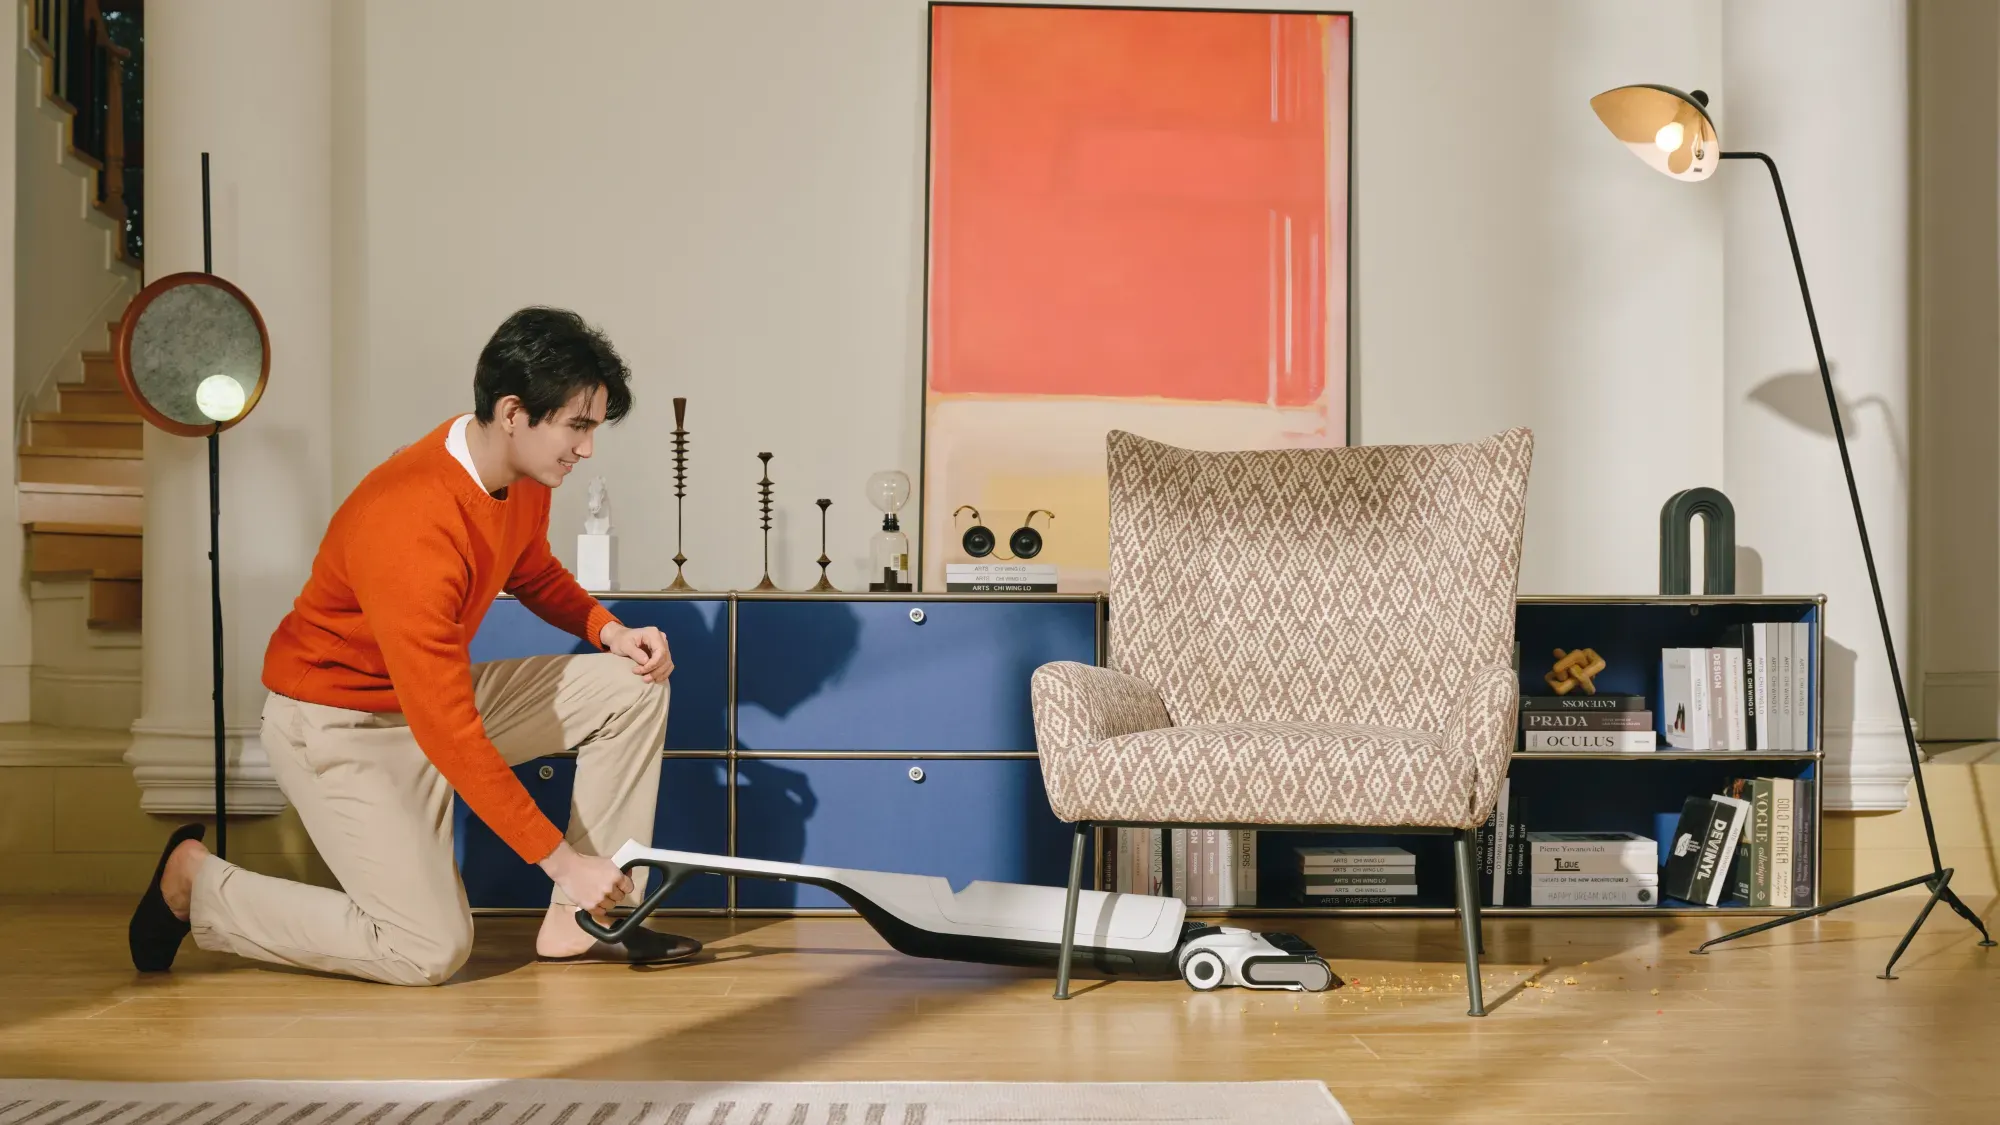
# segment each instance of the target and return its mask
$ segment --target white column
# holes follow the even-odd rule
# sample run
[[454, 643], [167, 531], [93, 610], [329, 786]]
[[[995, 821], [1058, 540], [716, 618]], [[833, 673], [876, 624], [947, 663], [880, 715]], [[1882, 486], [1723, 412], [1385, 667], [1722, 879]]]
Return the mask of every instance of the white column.
[[[1848, 442], [1898, 656], [1908, 676], [1908, 545], [1910, 508], [1907, 15], [1904, 0], [1750, 0], [1723, 5], [1724, 92], [1715, 109], [1724, 149], [1768, 152], [1782, 173], [1834, 382], [1843, 402]], [[1716, 176], [1727, 195], [1725, 258], [1725, 488], [1737, 510], [1739, 547], [1758, 556], [1739, 562], [1739, 578], [1759, 575], [1763, 593], [1824, 593], [1829, 600], [1824, 685], [1825, 804], [1834, 809], [1901, 809], [1911, 773], [1885, 649], [1790, 255], [1769, 175], [1758, 161], [1725, 161]]]
[[[30, 677], [32, 658], [32, 624], [23, 564], [25, 559], [22, 530], [18, 516], [18, 489], [10, 486], [0, 491], [0, 722], [25, 722], [29, 717]], [[0, 362], [5, 364], [9, 375], [0, 382], [6, 389], [6, 401], [0, 404], [0, 422], [6, 427], [0, 438], [0, 452], [9, 468], [17, 464], [16, 435], [19, 431], [15, 408], [15, 311], [14, 273], [10, 268], [0, 278]], [[0, 184], [0, 243], [6, 262], [15, 260], [16, 176], [7, 176]], [[11, 78], [0, 85], [0, 152], [16, 153], [16, 83]], [[16, 67], [31, 66], [21, 56], [19, 11], [15, 11], [0, 32], [0, 57], [11, 59]]]
[[[177, 0], [149, 11], [147, 33], [148, 275], [202, 269], [200, 153], [210, 152], [214, 271], [238, 285], [257, 304], [271, 337], [269, 386], [254, 414], [221, 437], [221, 546], [231, 813], [275, 813], [284, 806], [258, 742], [262, 656], [270, 634], [300, 589], [331, 511], [331, 0]], [[147, 432], [143, 712], [128, 756], [150, 812], [213, 811], [207, 455], [204, 440]]]

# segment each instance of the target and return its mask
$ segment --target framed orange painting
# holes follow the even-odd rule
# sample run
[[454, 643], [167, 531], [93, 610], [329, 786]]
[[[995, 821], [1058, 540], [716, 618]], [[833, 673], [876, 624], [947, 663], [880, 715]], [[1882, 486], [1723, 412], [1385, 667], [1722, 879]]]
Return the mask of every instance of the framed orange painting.
[[1349, 238], [1352, 16], [1334, 13], [937, 3], [930, 7], [927, 269], [920, 578], [923, 589], [943, 589], [946, 564], [966, 561], [953, 511], [970, 503], [1002, 542], [1032, 508], [1054, 512], [1038, 562], [1057, 564], [1063, 590], [1103, 590], [1108, 575], [1105, 434], [1118, 428], [1188, 448], [1233, 449], [1342, 445], [1349, 441]]

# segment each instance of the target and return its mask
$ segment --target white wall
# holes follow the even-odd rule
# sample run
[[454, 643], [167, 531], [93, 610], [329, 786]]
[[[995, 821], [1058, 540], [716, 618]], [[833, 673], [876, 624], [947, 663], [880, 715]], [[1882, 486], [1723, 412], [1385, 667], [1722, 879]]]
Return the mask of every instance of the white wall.
[[[707, 589], [753, 586], [760, 574], [755, 452], [771, 450], [779, 511], [772, 549], [774, 579], [790, 589], [810, 585], [818, 552], [816, 496], [830, 496], [835, 583], [858, 588], [873, 517], [860, 486], [877, 467], [917, 468], [920, 419], [926, 8], [919, 0], [550, 3], [372, 2], [340, 6], [335, 35], [334, 488], [338, 497], [390, 451], [469, 403], [472, 363], [493, 326], [523, 303], [567, 304], [606, 328], [635, 371], [639, 410], [602, 438], [592, 471], [608, 477], [627, 587], [660, 587], [672, 578], [671, 396], [688, 396], [691, 451], [685, 537], [691, 580]], [[1657, 509], [1674, 490], [1722, 483], [1722, 195], [1648, 173], [1601, 129], [1587, 100], [1612, 85], [1648, 81], [1721, 93], [1720, 0], [1649, 3], [1357, 0], [1355, 30], [1355, 263], [1358, 437], [1368, 443], [1457, 440], [1528, 424], [1539, 437], [1522, 586], [1528, 592], [1649, 592], [1657, 587]], [[552, 539], [568, 560], [584, 506], [582, 482], [559, 493]]]

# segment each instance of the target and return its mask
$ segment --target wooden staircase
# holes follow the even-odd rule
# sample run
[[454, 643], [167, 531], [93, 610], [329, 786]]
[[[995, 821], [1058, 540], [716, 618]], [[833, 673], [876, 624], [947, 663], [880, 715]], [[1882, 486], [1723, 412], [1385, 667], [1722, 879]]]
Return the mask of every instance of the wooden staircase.
[[[37, 580], [84, 580], [88, 582], [88, 624], [94, 630], [133, 630], [140, 627], [144, 466], [143, 423], [119, 382], [111, 353], [85, 351], [82, 356], [85, 379], [80, 383], [60, 386], [58, 411], [30, 414], [18, 461], [20, 516], [27, 529], [30, 576]], [[109, 331], [114, 339], [119, 326], [113, 322]]]

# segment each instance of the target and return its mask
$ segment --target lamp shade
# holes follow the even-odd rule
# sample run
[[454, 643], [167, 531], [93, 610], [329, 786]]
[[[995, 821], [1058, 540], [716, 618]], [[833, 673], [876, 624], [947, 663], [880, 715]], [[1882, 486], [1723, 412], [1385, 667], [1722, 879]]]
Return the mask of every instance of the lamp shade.
[[1699, 181], [1711, 175], [1720, 159], [1720, 147], [1714, 124], [1706, 112], [1707, 96], [1700, 90], [1689, 93], [1658, 85], [1629, 85], [1608, 90], [1590, 100], [1593, 110], [1609, 130], [1648, 166], [1678, 180]]

